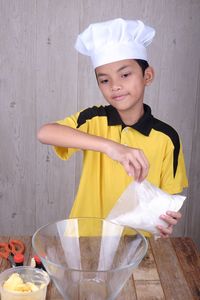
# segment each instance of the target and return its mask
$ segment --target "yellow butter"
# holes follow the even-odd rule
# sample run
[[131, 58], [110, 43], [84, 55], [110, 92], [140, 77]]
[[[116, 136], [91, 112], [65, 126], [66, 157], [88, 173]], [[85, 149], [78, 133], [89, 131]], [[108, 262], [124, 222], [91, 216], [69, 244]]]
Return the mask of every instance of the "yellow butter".
[[3, 286], [3, 288], [10, 291], [25, 292], [31, 292], [38, 291], [39, 289], [35, 284], [31, 282], [27, 282], [25, 283], [18, 273], [13, 273], [5, 282]]
[[23, 280], [22, 279], [19, 275], [18, 273], [13, 273], [4, 284], [3, 286], [5, 289], [12, 290], [16, 290], [16, 287], [22, 284], [23, 284]]

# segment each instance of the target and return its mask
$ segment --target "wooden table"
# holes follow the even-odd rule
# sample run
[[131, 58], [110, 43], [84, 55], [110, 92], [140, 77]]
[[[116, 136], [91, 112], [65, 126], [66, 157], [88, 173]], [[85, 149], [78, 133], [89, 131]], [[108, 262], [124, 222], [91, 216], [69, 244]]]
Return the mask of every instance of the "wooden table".
[[[117, 298], [117, 300], [153, 300], [157, 299], [180, 300], [200, 299], [200, 258], [199, 253], [193, 241], [189, 238], [171, 238], [169, 239], [160, 239], [156, 241], [152, 239], [149, 240], [149, 246], [147, 254], [139, 266], [135, 271]], [[31, 243], [31, 237], [11, 236], [13, 237], [0, 237], [0, 242], [8, 242], [10, 238], [20, 239], [24, 242], [26, 247], [25, 258], [25, 265], [29, 265], [32, 256], [34, 255]], [[62, 298], [57, 291], [52, 281], [48, 288], [47, 296], [47, 300], [61, 300]], [[0, 271], [10, 267], [9, 262], [0, 258]]]

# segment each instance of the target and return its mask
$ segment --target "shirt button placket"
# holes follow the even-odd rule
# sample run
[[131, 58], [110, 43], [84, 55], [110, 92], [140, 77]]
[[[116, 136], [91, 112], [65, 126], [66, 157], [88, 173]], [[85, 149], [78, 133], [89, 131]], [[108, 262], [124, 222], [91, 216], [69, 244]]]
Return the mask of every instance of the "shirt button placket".
[[129, 130], [129, 129], [130, 128], [126, 127], [122, 130], [121, 139], [121, 144], [126, 145], [124, 146], [128, 146], [128, 141], [127, 137]]

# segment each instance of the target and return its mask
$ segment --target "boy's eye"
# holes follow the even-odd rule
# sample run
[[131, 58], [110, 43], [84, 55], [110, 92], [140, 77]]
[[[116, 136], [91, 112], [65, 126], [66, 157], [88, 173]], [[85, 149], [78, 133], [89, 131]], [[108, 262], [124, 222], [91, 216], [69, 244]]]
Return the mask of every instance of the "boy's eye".
[[104, 84], [108, 83], [108, 79], [104, 79], [100, 80], [101, 85], [102, 84]]
[[122, 74], [122, 78], [125, 78], [131, 75], [131, 72], [126, 73]]

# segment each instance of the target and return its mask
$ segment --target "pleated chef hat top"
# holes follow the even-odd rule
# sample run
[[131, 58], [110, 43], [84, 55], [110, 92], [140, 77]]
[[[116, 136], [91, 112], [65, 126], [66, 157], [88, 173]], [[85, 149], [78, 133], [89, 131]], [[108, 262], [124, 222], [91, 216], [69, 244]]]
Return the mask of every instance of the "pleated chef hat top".
[[104, 22], [91, 24], [82, 33], [78, 35], [75, 46], [76, 50], [81, 53], [85, 55], [90, 56], [94, 68], [109, 63], [126, 59], [140, 59], [147, 60], [147, 52], [146, 48], [152, 41], [155, 34], [155, 30], [151, 27], [145, 25], [142, 21], [138, 20], [125, 20], [121, 18], [116, 19]]

